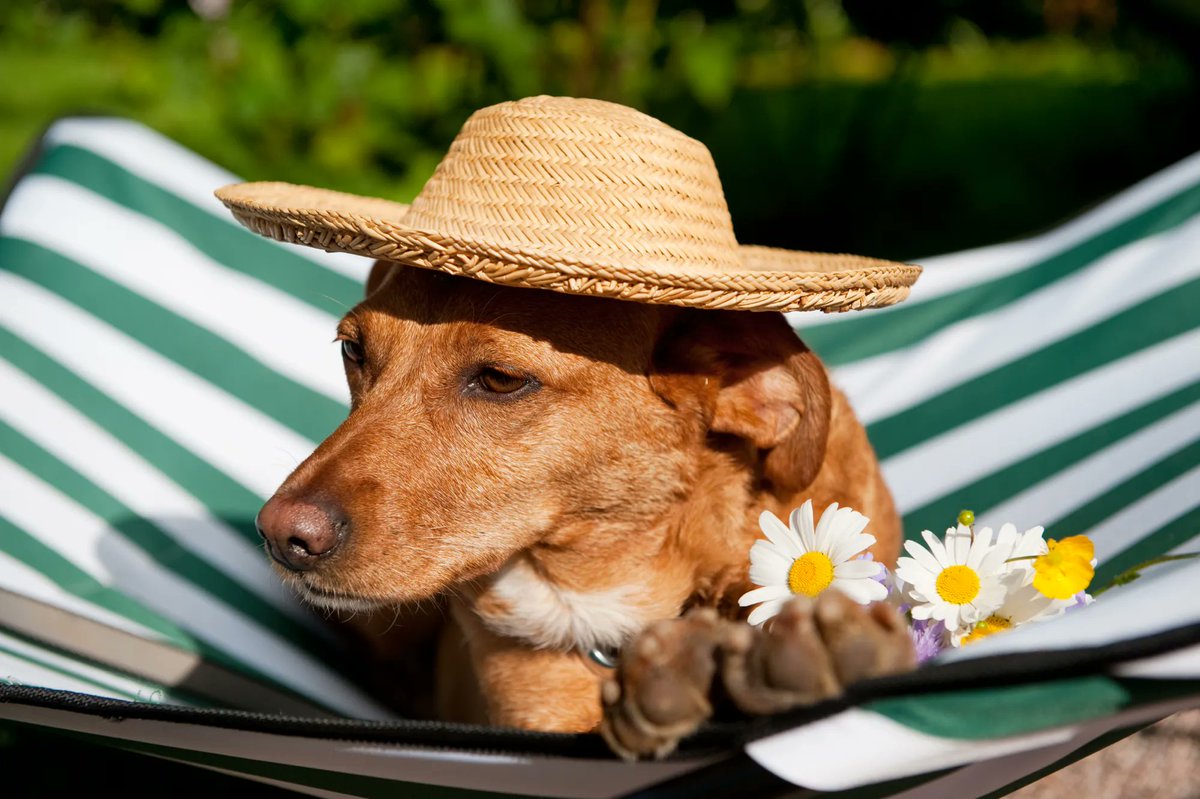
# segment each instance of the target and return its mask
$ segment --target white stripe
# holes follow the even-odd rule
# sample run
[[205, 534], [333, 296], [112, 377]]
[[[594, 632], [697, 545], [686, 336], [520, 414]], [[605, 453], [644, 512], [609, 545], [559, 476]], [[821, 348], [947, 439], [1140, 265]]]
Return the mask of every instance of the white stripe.
[[905, 776], [922, 774], [1060, 743], [1072, 737], [1075, 728], [1069, 727], [983, 740], [964, 740], [934, 736], [918, 731], [873, 712], [852, 708], [832, 716], [751, 742], [746, 747], [746, 753], [760, 765], [779, 777], [795, 784], [820, 791], [837, 791]]
[[45, 289], [13, 274], [0, 271], [0, 322], [157, 428], [264, 499], [270, 496], [290, 471], [314, 449], [315, 445], [266, 415], [249, 406]]
[[270, 569], [260, 548], [249, 543], [237, 532], [210, 514], [207, 508], [102, 428], [8, 363], [0, 359], [0, 418], [91, 480], [144, 519], [148, 519], [169, 535], [181, 548], [197, 556], [276, 607], [316, 630], [323, 630], [281, 584]]
[[1200, 645], [1195, 645], [1153, 657], [1132, 661], [1118, 666], [1112, 671], [1119, 676], [1148, 679], [1200, 680]]
[[0, 513], [103, 583], [153, 607], [176, 624], [311, 699], [359, 718], [378, 718], [387, 716], [369, 699], [307, 655], [283, 639], [220, 602], [196, 586], [159, 565], [100, 518], [0, 454], [0, 484], [7, 488], [0, 496]]
[[[242, 180], [156, 132], [136, 122], [117, 118], [70, 118], [56, 121], [46, 133], [46, 146], [69, 144], [92, 152], [118, 165], [148, 182], [164, 189], [231, 224], [237, 224], [230, 213], [213, 194], [216, 188]], [[364, 280], [371, 261], [365, 258], [339, 253], [327, 253], [313, 248], [280, 243], [267, 239], [296, 254], [332, 270], [357, 280]]]
[[153, 641], [170, 640], [158, 632], [83, 599], [63, 589], [47, 577], [0, 549], [0, 588], [69, 612], [77, 616], [95, 621]]
[[1200, 363], [1200, 331], [1196, 329], [1022, 399], [1003, 408], [927, 440], [884, 461], [883, 470], [902, 514], [907, 512], [1085, 430], [1192, 382], [1196, 376], [1186, 365]]
[[[191, 704], [159, 685], [135, 679], [99, 668], [89, 663], [64, 656], [22, 640], [0, 632], [0, 645], [14, 653], [16, 657], [36, 659], [51, 667], [69, 672], [77, 677], [92, 680], [111, 689], [137, 697], [142, 701], [154, 703]], [[94, 695], [96, 686], [90, 686], [84, 692]]]
[[996, 528], [1006, 522], [1012, 522], [1020, 529], [1047, 524], [1062, 518], [1131, 477], [1200, 439], [1200, 402], [1171, 414], [1103, 449], [995, 506], [977, 513], [978, 523]]
[[26, 659], [0, 652], [0, 683], [33, 686], [99, 696], [112, 699], [129, 699], [111, 688], [104, 688], [31, 662]]
[[[86, 189], [56, 177], [32, 175], [20, 183], [9, 198], [0, 221], [0, 234], [30, 241], [87, 267], [227, 340], [273, 370], [346, 405], [348, 394], [338, 351], [332, 344], [338, 319], [268, 285], [210, 259], [170, 229]], [[63, 217], [73, 220], [69, 227], [61, 224]]]
[[[1017, 272], [1045, 261], [1116, 226], [1171, 197], [1200, 183], [1200, 153], [1196, 153], [1142, 181], [1092, 210], [1049, 232], [1033, 238], [917, 260], [925, 269], [907, 301], [901, 305], [871, 311], [872, 316], [888, 312], [897, 307], [909, 307], [974, 285]], [[843, 318], [840, 314], [819, 314], [808, 312], [788, 314], [790, 322], [800, 330]]]
[[835, 379], [851, 400], [861, 420], [867, 424], [888, 417], [1105, 320], [1149, 298], [1200, 277], [1200, 260], [1192, 256], [1200, 247], [1200, 217], [1177, 229], [1126, 246], [1069, 278], [1054, 283], [996, 311], [965, 319], [929, 336], [912, 347], [851, 363], [834, 370]]
[[1095, 545], [1095, 556], [1101, 562], [1123, 551], [1147, 535], [1159, 529], [1200, 505], [1200, 464], [1127, 506], [1086, 533]]

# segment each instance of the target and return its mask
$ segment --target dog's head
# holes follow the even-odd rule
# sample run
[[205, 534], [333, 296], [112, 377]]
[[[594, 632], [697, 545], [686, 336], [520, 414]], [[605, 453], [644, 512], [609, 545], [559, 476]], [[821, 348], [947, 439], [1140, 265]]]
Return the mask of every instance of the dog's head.
[[[691, 500], [706, 468], [718, 462], [748, 489], [790, 496], [813, 479], [823, 459], [830, 412], [830, 390], [823, 367], [794, 335], [781, 315], [691, 310], [504, 287], [379, 262], [372, 273], [364, 300], [338, 326], [353, 405], [347, 419], [283, 484], [259, 515], [259, 527], [280, 570], [310, 600], [330, 608], [359, 609], [431, 597], [494, 571], [519, 552], [535, 547], [577, 549], [581, 559], [608, 552], [593, 568], [618, 574], [631, 567], [609, 547], [589, 547], [589, 542], [628, 542], [619, 549], [632, 558], [648, 558], [668, 545], [669, 519]], [[733, 508], [739, 524], [746, 508]]]

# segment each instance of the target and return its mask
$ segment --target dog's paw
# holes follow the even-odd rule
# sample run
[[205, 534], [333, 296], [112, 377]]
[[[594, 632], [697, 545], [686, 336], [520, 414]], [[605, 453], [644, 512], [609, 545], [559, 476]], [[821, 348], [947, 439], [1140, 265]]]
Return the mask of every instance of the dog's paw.
[[628, 759], [646, 755], [663, 756], [671, 751], [680, 739], [694, 732], [712, 713], [710, 694], [716, 667], [716, 654], [735, 625], [719, 618], [714, 610], [705, 608], [694, 610], [679, 619], [656, 622], [645, 629], [624, 649], [615, 676], [602, 686], [603, 716], [600, 731], [614, 752]]
[[837, 591], [827, 591], [814, 600], [803, 597], [793, 598], [760, 631], [745, 626], [724, 645], [721, 663], [723, 681], [731, 698], [742, 711], [752, 714], [776, 713], [839, 695], [848, 684], [864, 679], [903, 672], [916, 668], [915, 650], [902, 618], [893, 607], [880, 603], [864, 607]]
[[664, 756], [712, 714], [711, 696], [718, 667], [725, 691], [740, 711], [753, 715], [777, 713], [837, 696], [852, 682], [911, 670], [916, 664], [915, 650], [903, 620], [893, 607], [880, 603], [864, 607], [837, 591], [827, 591], [814, 601], [803, 596], [792, 599], [762, 629], [720, 619], [712, 609], [695, 610], [680, 619], [656, 622], [641, 633], [623, 652], [615, 677], [602, 685], [603, 715], [600, 731], [612, 749], [623, 757]]

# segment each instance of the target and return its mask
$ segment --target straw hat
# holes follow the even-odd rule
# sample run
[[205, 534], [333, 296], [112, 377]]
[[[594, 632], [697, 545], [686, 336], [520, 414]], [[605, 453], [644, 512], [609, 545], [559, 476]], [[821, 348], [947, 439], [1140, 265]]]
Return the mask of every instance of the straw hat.
[[507, 285], [701, 308], [765, 311], [820, 310], [837, 311], [890, 305], [905, 299], [921, 267], [849, 255], [820, 254], [737, 244], [719, 178], [710, 154], [702, 144], [639, 111], [611, 103], [587, 99], [535, 97], [484, 108], [471, 116], [412, 205], [283, 183], [244, 183], [224, 187], [216, 193], [242, 224], [264, 236], [332, 251], [342, 251]]

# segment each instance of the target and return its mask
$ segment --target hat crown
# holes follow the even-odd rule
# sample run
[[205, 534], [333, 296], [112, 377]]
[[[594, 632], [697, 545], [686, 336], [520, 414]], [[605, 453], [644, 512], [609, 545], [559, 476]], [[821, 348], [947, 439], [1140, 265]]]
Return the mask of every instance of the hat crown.
[[683, 271], [740, 268], [741, 259], [716, 167], [706, 146], [651, 117], [624, 106], [597, 100], [542, 96], [499, 104], [479, 110], [467, 120], [442, 162], [413, 203], [404, 223], [417, 229], [437, 231], [479, 244], [482, 250], [502, 248], [555, 258], [566, 264], [580, 262], [618, 267], [636, 259], [641, 269]]

